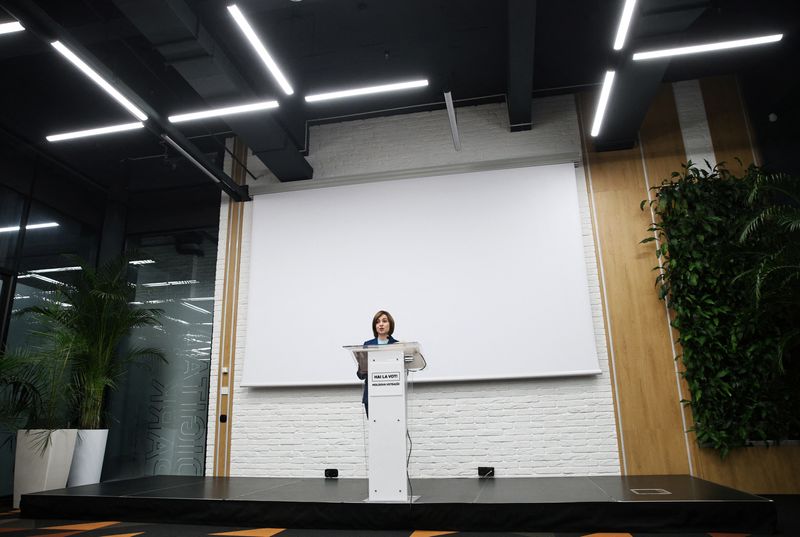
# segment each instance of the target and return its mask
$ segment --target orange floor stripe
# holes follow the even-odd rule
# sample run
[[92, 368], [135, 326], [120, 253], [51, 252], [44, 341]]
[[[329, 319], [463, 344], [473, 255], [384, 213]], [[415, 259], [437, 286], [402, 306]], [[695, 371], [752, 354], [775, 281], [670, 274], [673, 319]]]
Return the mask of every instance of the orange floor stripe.
[[133, 537], [144, 534], [144, 532], [135, 532], [137, 533], [132, 533], [118, 534], [103, 536], [106, 537]]
[[100, 529], [119, 524], [119, 521], [106, 521], [100, 522], [83, 523], [66, 525], [47, 527], [42, 529], [53, 530], [68, 530], [87, 531]]
[[421, 530], [417, 530], [412, 533], [410, 537], [434, 537], [453, 534], [457, 532], [451, 531], [433, 531]]
[[223, 536], [250, 537], [271, 537], [285, 531], [285, 528], [258, 528], [256, 529], [240, 530], [236, 531], [217, 533], [210, 534], [210, 535]]
[[82, 533], [79, 531], [72, 531], [72, 532], [50, 533], [37, 535], [31, 537], [68, 537]]

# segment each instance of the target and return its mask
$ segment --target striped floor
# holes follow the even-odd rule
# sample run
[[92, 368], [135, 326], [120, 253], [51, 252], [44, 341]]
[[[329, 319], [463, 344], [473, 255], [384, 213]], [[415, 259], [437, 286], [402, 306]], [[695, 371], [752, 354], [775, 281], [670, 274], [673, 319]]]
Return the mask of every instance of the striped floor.
[[398, 531], [315, 530], [275, 528], [245, 528], [168, 524], [160, 524], [113, 521], [53, 521], [24, 519], [18, 518], [19, 511], [11, 510], [0, 514], [0, 537], [67, 537], [71, 536], [90, 537], [179, 537], [202, 536], [258, 537], [436, 537], [448, 535], [470, 537], [662, 537], [752, 537], [745, 533], [670, 533], [525, 533], [503, 532], [459, 532], [430, 530]]

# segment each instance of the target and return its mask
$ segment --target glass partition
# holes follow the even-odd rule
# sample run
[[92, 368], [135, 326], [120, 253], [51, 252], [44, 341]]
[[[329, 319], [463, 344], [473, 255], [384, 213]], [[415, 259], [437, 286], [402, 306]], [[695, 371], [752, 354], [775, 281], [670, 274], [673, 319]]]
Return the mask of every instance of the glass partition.
[[[30, 306], [45, 304], [54, 300], [59, 286], [70, 283], [79, 267], [76, 258], [80, 258], [92, 265], [96, 255], [98, 236], [96, 228], [75, 221], [41, 204], [33, 202], [30, 209], [14, 295], [13, 313]], [[11, 315], [7, 340], [7, 349], [16, 349], [29, 343], [30, 334], [38, 328], [30, 317]]]
[[[23, 201], [21, 196], [3, 189], [0, 194], [0, 225], [7, 229], [16, 226], [16, 230], [0, 232], [0, 263], [7, 262], [10, 269], [18, 261], [19, 271], [13, 292], [12, 313], [10, 318], [6, 344], [7, 350], [15, 350], [32, 343], [31, 333], [40, 328], [31, 317], [13, 315], [26, 307], [45, 304], [56, 300], [57, 290], [61, 285], [69, 283], [75, 274], [75, 260], [66, 256], [78, 256], [90, 263], [94, 262], [98, 238], [97, 229], [68, 218], [54, 210], [35, 202], [31, 203], [20, 257], [15, 259]], [[13, 441], [8, 434], [0, 436], [0, 495], [10, 495], [12, 489]], [[6, 279], [2, 285], [5, 292], [11, 292]]]
[[24, 204], [24, 198], [15, 192], [7, 188], [0, 186], [0, 268], [11, 269], [13, 265], [14, 258], [16, 254], [17, 243], [20, 235], [20, 225]]
[[166, 355], [166, 361], [130, 367], [127, 375], [111, 398], [111, 425], [102, 480], [151, 475], [204, 475], [210, 364], [217, 244], [217, 228], [175, 233], [130, 237], [128, 246], [138, 254], [133, 266], [133, 280], [136, 285], [136, 306], [162, 309], [162, 326], [137, 330], [128, 344], [160, 348]]

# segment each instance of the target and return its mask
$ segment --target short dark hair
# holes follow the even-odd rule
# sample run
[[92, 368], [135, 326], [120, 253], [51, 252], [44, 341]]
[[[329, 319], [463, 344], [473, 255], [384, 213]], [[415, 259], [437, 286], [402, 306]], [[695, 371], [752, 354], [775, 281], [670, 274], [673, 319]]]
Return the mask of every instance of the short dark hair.
[[389, 323], [389, 335], [392, 336], [395, 326], [395, 322], [391, 314], [384, 310], [379, 310], [374, 316], [372, 322], [372, 328], [373, 334], [377, 339], [378, 335], [377, 333], [376, 326], [378, 320], [382, 315], [386, 315], [388, 319]]

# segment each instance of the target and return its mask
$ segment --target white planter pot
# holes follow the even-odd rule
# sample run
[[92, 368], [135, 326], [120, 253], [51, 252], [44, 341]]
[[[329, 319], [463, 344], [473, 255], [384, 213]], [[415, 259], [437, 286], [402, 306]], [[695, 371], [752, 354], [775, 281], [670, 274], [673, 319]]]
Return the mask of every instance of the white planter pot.
[[69, 473], [75, 446], [77, 434], [77, 429], [61, 429], [50, 432], [50, 443], [42, 453], [40, 449], [42, 435], [46, 435], [48, 431], [36, 430], [21, 430], [17, 432], [17, 441], [15, 458], [13, 508], [19, 508], [21, 494], [61, 488], [65, 487]]
[[74, 453], [67, 483], [68, 487], [99, 483], [102, 470], [108, 434], [108, 429], [99, 429], [97, 430], [78, 430]]

